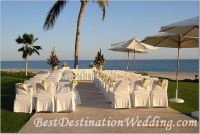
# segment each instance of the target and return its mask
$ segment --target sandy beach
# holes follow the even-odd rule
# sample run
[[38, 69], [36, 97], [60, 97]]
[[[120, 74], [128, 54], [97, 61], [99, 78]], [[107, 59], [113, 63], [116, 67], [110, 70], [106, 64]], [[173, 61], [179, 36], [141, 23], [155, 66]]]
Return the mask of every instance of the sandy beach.
[[[147, 72], [150, 76], [154, 77], [167, 78], [173, 80], [175, 80], [176, 79], [175, 74], [175, 72]], [[192, 73], [180, 72], [179, 75], [178, 79], [181, 80], [187, 79], [192, 80], [196, 79], [195, 78], [195, 75], [200, 75], [197, 73]], [[41, 71], [46, 71], [44, 70], [52, 71], [49, 69], [30, 69], [27, 71], [30, 71], [34, 73], [37, 73]], [[1, 71], [7, 71], [12, 72], [21, 71], [25, 71], [22, 69], [1, 69]]]
[[[150, 76], [163, 78], [167, 78], [173, 80], [177, 79], [176, 78], [176, 72], [148, 72]], [[189, 79], [190, 80], [194, 80], [195, 79], [195, 75], [200, 75], [197, 73], [192, 73], [180, 72], [178, 78], [180, 80]]]

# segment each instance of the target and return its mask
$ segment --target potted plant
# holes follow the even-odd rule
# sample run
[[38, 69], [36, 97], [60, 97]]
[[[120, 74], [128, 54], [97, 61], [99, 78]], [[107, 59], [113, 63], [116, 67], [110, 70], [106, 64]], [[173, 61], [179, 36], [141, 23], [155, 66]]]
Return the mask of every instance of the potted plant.
[[50, 66], [51, 64], [52, 70], [57, 70], [58, 66], [60, 62], [58, 59], [58, 58], [55, 52], [55, 51], [54, 47], [53, 50], [51, 52], [49, 59], [47, 59], [48, 61], [47, 62]]
[[94, 64], [97, 68], [98, 70], [102, 70], [105, 63], [104, 55], [101, 53], [101, 48], [100, 51], [97, 52], [97, 56], [95, 57]]

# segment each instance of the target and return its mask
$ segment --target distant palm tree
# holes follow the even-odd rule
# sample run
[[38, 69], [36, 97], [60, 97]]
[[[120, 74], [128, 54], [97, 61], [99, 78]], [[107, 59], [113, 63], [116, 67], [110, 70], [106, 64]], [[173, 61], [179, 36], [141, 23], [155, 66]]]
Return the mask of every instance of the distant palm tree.
[[28, 56], [30, 56], [34, 53], [37, 53], [38, 55], [40, 54], [38, 50], [42, 49], [41, 46], [33, 46], [33, 43], [39, 39], [37, 38], [35, 38], [33, 34], [29, 34], [25, 33], [21, 36], [18, 36], [16, 39], [17, 44], [23, 44], [23, 46], [22, 47], [18, 49], [18, 51], [23, 53], [22, 56], [23, 59], [25, 59], [25, 73], [27, 76], [28, 64]]
[[[50, 9], [47, 16], [46, 17], [44, 25], [44, 29], [47, 30], [52, 29], [55, 24], [56, 20], [66, 4], [66, 0], [61, 0], [63, 1], [57, 0], [54, 4]], [[86, 6], [89, 0], [80, 0], [81, 4], [79, 13], [77, 21], [77, 25], [76, 34], [75, 44], [74, 61], [74, 68], [77, 68], [78, 66], [78, 59], [80, 44], [80, 27], [83, 16], [83, 15], [85, 11]], [[108, 0], [96, 0], [96, 1], [99, 6], [102, 10], [103, 11], [103, 15], [102, 19], [104, 20], [105, 16], [106, 8], [108, 5]]]

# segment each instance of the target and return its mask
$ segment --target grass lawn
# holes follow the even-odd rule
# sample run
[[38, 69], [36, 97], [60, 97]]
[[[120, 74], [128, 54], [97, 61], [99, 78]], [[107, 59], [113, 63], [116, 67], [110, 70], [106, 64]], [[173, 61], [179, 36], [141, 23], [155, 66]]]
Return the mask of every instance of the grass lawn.
[[[22, 72], [16, 73], [1, 72], [1, 132], [18, 132], [23, 125], [27, 122], [32, 115], [33, 114], [18, 113], [14, 113], [13, 110], [13, 106], [15, 95], [15, 83], [23, 81], [33, 76], [33, 74], [29, 74], [29, 75], [30, 76], [26, 77], [21, 73]], [[180, 81], [179, 86], [179, 97], [185, 100], [184, 104], [169, 103], [169, 106], [174, 109], [183, 113], [190, 116], [191, 111], [197, 111], [198, 109], [199, 89], [199, 84], [198, 82], [190, 81]], [[176, 83], [175, 81], [171, 81], [169, 82], [168, 93], [168, 97], [171, 98], [175, 96], [175, 89]]]
[[[199, 82], [197, 81], [180, 81], [179, 84], [179, 91], [178, 96], [179, 98], [184, 99], [184, 103], [180, 104], [174, 103], [169, 103], [169, 106], [174, 109], [189, 116], [191, 116], [191, 112], [195, 111], [199, 111]], [[168, 98], [173, 98], [175, 97], [176, 81], [171, 81], [169, 82], [168, 93]]]
[[13, 111], [13, 107], [15, 96], [15, 83], [23, 81], [34, 75], [29, 73], [29, 76], [25, 77], [22, 73], [22, 72], [15, 73], [11, 72], [10, 73], [6, 72], [1, 72], [1, 132], [18, 132], [23, 125], [27, 122], [32, 115], [33, 114], [18, 113], [14, 113]]

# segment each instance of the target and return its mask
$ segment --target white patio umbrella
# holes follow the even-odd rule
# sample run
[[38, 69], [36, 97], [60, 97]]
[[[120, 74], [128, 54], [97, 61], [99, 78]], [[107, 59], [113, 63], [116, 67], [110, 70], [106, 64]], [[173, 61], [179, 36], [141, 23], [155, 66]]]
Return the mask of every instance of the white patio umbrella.
[[199, 18], [198, 16], [193, 18], [192, 18], [181, 21], [171, 24], [161, 27], [160, 32], [166, 32], [179, 35], [193, 37], [199, 37]]
[[[160, 31], [163, 32], [165, 31], [166, 32], [178, 34], [185, 36], [193, 37], [195, 38], [199, 38], [199, 16], [197, 17], [191, 18], [186, 20], [175, 23], [165, 26], [161, 27]], [[198, 118], [199, 118], [199, 111], [195, 111], [191, 113], [192, 116]]]
[[127, 52], [128, 54], [127, 69], [128, 71], [129, 65], [129, 53], [134, 53], [134, 62], [135, 60], [135, 53], [147, 53], [148, 48], [149, 49], [153, 49], [153, 47], [149, 45], [145, 44], [141, 42], [136, 38], [132, 38], [132, 39], [127, 41], [121, 42], [114, 44], [111, 45], [112, 49], [111, 47], [109, 50], [121, 52]]
[[178, 103], [182, 103], [185, 101], [182, 99], [178, 98], [178, 82], [179, 64], [179, 54], [180, 48], [194, 48], [199, 46], [199, 39], [197, 38], [183, 36], [174, 34], [166, 33], [162, 33], [155, 35], [146, 37], [142, 42], [147, 43], [150, 45], [160, 47], [177, 48], [178, 48], [177, 64], [176, 73], [176, 93], [175, 98], [169, 99], [169, 101]]
[[147, 51], [143, 50], [134, 50], [136, 49], [133, 50], [129, 49], [125, 50], [120, 48], [120, 47], [117, 48], [115, 47], [108, 49], [110, 50], [120, 52], [126, 52], [128, 54], [127, 67], [127, 71], [129, 68], [129, 57], [130, 53], [134, 53], [134, 59], [133, 59], [135, 62], [135, 53], [147, 53]]

